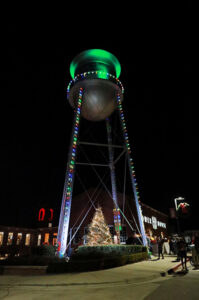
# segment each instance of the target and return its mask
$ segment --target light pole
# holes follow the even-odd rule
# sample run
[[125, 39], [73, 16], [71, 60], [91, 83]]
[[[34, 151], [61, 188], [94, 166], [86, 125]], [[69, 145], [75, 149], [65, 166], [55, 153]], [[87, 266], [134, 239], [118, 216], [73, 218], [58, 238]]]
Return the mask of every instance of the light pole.
[[183, 201], [184, 203], [184, 198], [182, 197], [178, 197], [174, 199], [175, 206], [176, 212], [177, 227], [178, 234], [180, 234], [181, 233], [179, 220], [178, 215], [177, 206], [178, 208], [178, 202], [182, 202]]

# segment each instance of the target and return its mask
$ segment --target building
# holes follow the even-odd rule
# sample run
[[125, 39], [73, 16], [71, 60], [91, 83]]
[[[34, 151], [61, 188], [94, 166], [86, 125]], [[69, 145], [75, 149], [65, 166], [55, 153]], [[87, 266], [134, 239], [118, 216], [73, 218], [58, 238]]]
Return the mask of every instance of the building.
[[[73, 198], [71, 213], [69, 236], [69, 242], [72, 237], [71, 247], [75, 249], [78, 245], [86, 243], [86, 235], [88, 231], [88, 227], [93, 217], [95, 211], [95, 207], [100, 206], [103, 208], [103, 212], [113, 238], [115, 234], [113, 212], [114, 204], [108, 192], [101, 190], [96, 192], [93, 188]], [[30, 253], [32, 247], [36, 247], [45, 244], [55, 245], [57, 241], [57, 235], [58, 227], [52, 227], [53, 220], [51, 220], [52, 223], [48, 223], [48, 226], [35, 228], [22, 228], [16, 227], [0, 226], [0, 257], [6, 257], [10, 255], [17, 256]], [[133, 231], [139, 233], [138, 228], [138, 222], [133, 199], [129, 196], [123, 197], [123, 194], [118, 193], [118, 204], [120, 208], [124, 213], [124, 216], [121, 216], [121, 221], [122, 229], [120, 233], [120, 239], [121, 243], [125, 243], [128, 237], [133, 235]], [[146, 233], [150, 236], [160, 236], [162, 233], [166, 238], [168, 235], [168, 216], [149, 206], [141, 202], [141, 206]], [[41, 209], [39, 215], [41, 220]]]
[[[113, 236], [116, 234], [114, 228], [114, 219], [113, 214], [114, 204], [110, 194], [103, 190], [98, 191], [96, 196], [95, 189], [89, 189], [88, 191], [79, 195], [73, 199], [72, 207], [71, 212], [70, 227], [70, 236], [73, 236], [78, 228], [79, 228], [74, 240], [73, 243], [85, 243], [85, 237], [87, 233], [88, 228], [88, 224], [90, 224], [94, 214], [95, 206], [101, 206], [105, 217], [106, 222], [109, 226], [111, 232]], [[120, 233], [120, 239], [123, 244], [129, 236], [132, 236], [134, 230], [139, 234], [138, 228], [139, 225], [134, 202], [132, 197], [126, 195], [124, 198], [122, 193], [117, 193], [117, 198], [120, 209], [124, 212], [124, 216], [121, 215], [121, 220], [122, 230]], [[141, 207], [144, 221], [145, 229], [147, 235], [154, 236], [160, 236], [162, 232], [163, 236], [168, 236], [168, 219], [169, 219], [167, 215], [158, 211], [148, 206], [141, 202]]]
[[10, 255], [14, 256], [27, 255], [31, 253], [31, 248], [39, 246], [43, 244], [50, 244], [55, 245], [57, 237], [57, 227], [35, 228], [35, 229], [16, 227], [0, 226], [0, 257], [7, 257]]

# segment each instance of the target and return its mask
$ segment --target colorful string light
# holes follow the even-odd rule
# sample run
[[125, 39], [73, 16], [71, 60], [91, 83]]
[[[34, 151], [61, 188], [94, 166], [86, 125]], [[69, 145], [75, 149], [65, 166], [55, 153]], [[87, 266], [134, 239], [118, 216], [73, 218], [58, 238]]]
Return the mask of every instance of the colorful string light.
[[76, 115], [75, 120], [75, 129], [73, 137], [72, 148], [71, 159], [69, 163], [68, 184], [67, 182], [67, 198], [65, 199], [70, 199], [71, 193], [72, 176], [70, 174], [74, 172], [74, 167], [75, 163], [76, 153], [77, 147], [76, 149], [77, 143], [77, 139], [79, 131], [79, 123], [81, 110], [82, 100], [82, 88], [80, 88], [79, 97], [77, 107], [78, 107], [76, 111], [75, 110]]
[[[119, 94], [117, 97], [118, 108], [120, 115], [121, 122], [122, 124], [124, 135], [124, 139], [126, 148], [129, 155], [132, 153], [131, 150], [129, 142], [129, 139], [127, 131], [126, 124], [122, 107], [122, 103]], [[130, 166], [132, 178], [133, 184], [135, 188], [138, 200], [140, 199], [138, 188], [137, 182], [136, 179], [135, 171], [133, 159], [134, 158], [130, 157]]]
[[115, 229], [116, 231], [120, 231], [122, 230], [121, 221], [120, 210], [118, 207], [117, 209], [113, 209], [114, 221]]
[[73, 133], [72, 147], [70, 152], [70, 156], [68, 167], [67, 175], [65, 185], [64, 195], [62, 207], [62, 212], [63, 222], [59, 228], [58, 232], [58, 236], [60, 240], [57, 242], [60, 242], [59, 256], [61, 257], [65, 254], [67, 238], [67, 234], [68, 230], [70, 214], [71, 205], [72, 193], [72, 188], [74, 172], [76, 155], [77, 147], [77, 142], [79, 131], [79, 125], [81, 110], [83, 89], [81, 88], [80, 87], [79, 94], [77, 105], [77, 109], [75, 111], [74, 126]]
[[140, 200], [139, 201], [140, 198], [137, 184], [134, 165], [133, 159], [131, 156], [131, 150], [129, 142], [129, 139], [127, 131], [125, 119], [124, 117], [120, 95], [117, 96], [118, 109], [120, 116], [121, 123], [124, 135], [124, 140], [128, 155], [128, 160], [130, 171], [131, 178], [133, 190], [134, 192], [134, 198], [136, 206], [140, 227], [143, 243], [144, 246], [147, 246], [147, 241], [145, 231], [141, 209], [139, 204]]
[[74, 84], [78, 81], [86, 79], [92, 79], [101, 78], [103, 74], [103, 79], [105, 79], [113, 82], [119, 86], [122, 92], [123, 95], [124, 91], [124, 88], [120, 80], [113, 75], [109, 73], [101, 71], [88, 71], [90, 72], [86, 72], [76, 75], [75, 78], [70, 81], [67, 88], [67, 99], [69, 96], [70, 90]]

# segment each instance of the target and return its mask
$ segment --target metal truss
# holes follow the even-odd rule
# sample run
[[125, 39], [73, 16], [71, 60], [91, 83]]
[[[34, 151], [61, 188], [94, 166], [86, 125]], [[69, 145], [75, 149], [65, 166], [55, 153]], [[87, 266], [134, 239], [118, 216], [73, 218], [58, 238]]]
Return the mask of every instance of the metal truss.
[[[78, 102], [75, 109], [74, 119], [69, 152], [68, 156], [68, 160], [65, 178], [61, 208], [59, 223], [58, 234], [58, 254], [61, 258], [66, 255], [67, 248], [67, 244], [69, 237], [69, 227], [71, 208], [73, 189], [75, 174], [75, 166], [77, 165], [99, 167], [109, 167], [110, 171], [112, 190], [112, 197], [115, 205], [115, 209], [118, 210], [118, 214], [119, 216], [117, 222], [120, 218], [120, 211], [122, 213], [118, 206], [117, 199], [116, 179], [115, 170], [115, 165], [126, 152], [128, 164], [134, 196], [138, 218], [140, 230], [142, 237], [143, 244], [147, 246], [147, 243], [144, 226], [143, 220], [138, 198], [138, 193], [136, 189], [136, 184], [135, 179], [132, 172], [132, 159], [130, 155], [130, 149], [128, 145], [125, 141], [127, 135], [126, 130], [123, 126], [124, 118], [121, 112], [121, 101], [119, 97], [117, 98], [120, 115], [120, 118], [124, 140], [124, 145], [118, 145], [112, 144], [111, 126], [110, 122], [108, 118], [106, 119], [106, 123], [108, 142], [107, 144], [99, 143], [95, 143], [79, 141], [79, 127], [81, 116], [81, 111], [83, 90], [84, 89], [80, 88]], [[76, 161], [76, 154], [78, 145], [83, 145], [103, 147], [108, 147], [109, 158], [109, 162], [108, 164], [84, 162]], [[114, 161], [114, 149], [116, 148], [121, 149], [121, 152]], [[119, 226], [116, 232], [119, 240], [120, 237]]]

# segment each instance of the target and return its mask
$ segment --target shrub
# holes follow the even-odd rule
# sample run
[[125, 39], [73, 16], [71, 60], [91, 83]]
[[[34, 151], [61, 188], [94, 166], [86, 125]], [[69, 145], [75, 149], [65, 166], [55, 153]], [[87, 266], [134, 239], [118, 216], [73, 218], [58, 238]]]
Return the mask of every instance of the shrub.
[[25, 265], [29, 266], [30, 265], [45, 266], [51, 263], [65, 262], [66, 261], [55, 256], [55, 247], [51, 245], [42, 245], [42, 246], [31, 248], [31, 253], [27, 255], [19, 256], [15, 257], [11, 255], [8, 259], [0, 261], [1, 266], [2, 265]]
[[104, 245], [102, 246], [80, 246], [77, 251], [76, 254], [80, 256], [95, 256], [95, 254], [98, 258], [100, 256], [113, 255], [126, 255], [134, 253], [138, 253], [147, 251], [147, 248], [143, 246], [139, 245]]
[[59, 257], [42, 256], [30, 255], [32, 256], [27, 256], [11, 257], [5, 260], [0, 261], [0, 265], [13, 265], [17, 266], [21, 265], [26, 266], [33, 266], [31, 265], [40, 266], [46, 266], [51, 263], [55, 263], [56, 264], [61, 262], [62, 263], [66, 261], [63, 259], [57, 258]]
[[32, 255], [41, 256], [47, 256], [54, 257], [55, 255], [56, 250], [54, 246], [50, 245], [44, 245], [36, 247], [35, 247], [31, 249], [31, 253]]
[[142, 246], [132, 245], [112, 245], [110, 246], [80, 246], [77, 251], [77, 252], [72, 255], [71, 259], [67, 264], [66, 262], [62, 263], [52, 263], [48, 265], [47, 272], [51, 273], [74, 272], [78, 272], [93, 271], [97, 270], [117, 267], [147, 259], [148, 257], [147, 248]]

